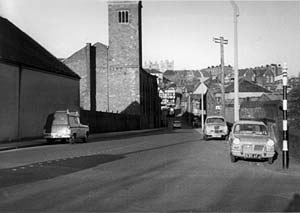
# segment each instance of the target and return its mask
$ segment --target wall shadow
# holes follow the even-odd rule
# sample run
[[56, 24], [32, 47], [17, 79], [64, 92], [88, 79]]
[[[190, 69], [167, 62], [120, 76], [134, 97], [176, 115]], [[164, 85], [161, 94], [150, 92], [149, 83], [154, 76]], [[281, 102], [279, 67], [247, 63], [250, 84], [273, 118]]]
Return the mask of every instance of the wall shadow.
[[290, 202], [288, 206], [285, 210], [285, 212], [300, 212], [300, 196], [297, 192], [296, 195], [295, 193], [291, 202]]
[[86, 169], [98, 166], [98, 165], [126, 158], [122, 155], [116, 155], [100, 154], [98, 155], [83, 156], [77, 157], [64, 159], [60, 159], [36, 163], [17, 167], [13, 168], [3, 169], [0, 170], [0, 188], [15, 185], [33, 182], [43, 180], [49, 179], [65, 175]]

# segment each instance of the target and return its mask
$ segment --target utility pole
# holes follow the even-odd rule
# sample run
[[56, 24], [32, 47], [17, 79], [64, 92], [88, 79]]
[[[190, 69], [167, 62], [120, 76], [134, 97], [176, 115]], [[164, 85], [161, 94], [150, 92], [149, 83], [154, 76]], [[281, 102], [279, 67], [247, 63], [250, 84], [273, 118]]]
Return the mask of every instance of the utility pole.
[[238, 63], [238, 35], [237, 24], [238, 20], [237, 19], [239, 15], [239, 9], [237, 5], [234, 1], [231, 1], [231, 2], [234, 12], [233, 17], [234, 15], [234, 121], [238, 121], [239, 119], [239, 87], [238, 82], [239, 84]]
[[220, 49], [221, 65], [221, 84], [222, 100], [222, 116], [225, 117], [225, 98], [224, 81], [224, 44], [228, 44], [228, 40], [225, 40], [221, 35], [220, 38], [213, 38], [213, 41], [220, 44]]

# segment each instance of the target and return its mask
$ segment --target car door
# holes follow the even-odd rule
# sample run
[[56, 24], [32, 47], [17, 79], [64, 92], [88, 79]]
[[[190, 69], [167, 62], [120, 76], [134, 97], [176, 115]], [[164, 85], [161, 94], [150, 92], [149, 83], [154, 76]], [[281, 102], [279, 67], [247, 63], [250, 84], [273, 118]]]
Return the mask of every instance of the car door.
[[78, 125], [76, 121], [76, 117], [72, 115], [69, 115], [69, 122], [72, 134], [72, 135], [75, 134], [76, 134], [76, 137], [80, 137], [80, 135], [78, 133]]
[[75, 118], [75, 122], [77, 126], [78, 136], [79, 137], [81, 138], [85, 136], [85, 134], [84, 129], [80, 123], [79, 117], [77, 115]]

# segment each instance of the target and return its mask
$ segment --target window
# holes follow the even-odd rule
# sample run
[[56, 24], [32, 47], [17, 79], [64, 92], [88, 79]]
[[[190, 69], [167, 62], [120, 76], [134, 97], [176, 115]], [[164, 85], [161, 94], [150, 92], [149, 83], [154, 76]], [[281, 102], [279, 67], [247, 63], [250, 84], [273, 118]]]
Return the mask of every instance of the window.
[[122, 11], [118, 11], [118, 19], [119, 23], [128, 23], [129, 21], [129, 11], [125, 10], [120, 10]]
[[70, 126], [77, 126], [78, 124], [76, 119], [77, 118], [73, 116], [69, 116], [69, 120]]

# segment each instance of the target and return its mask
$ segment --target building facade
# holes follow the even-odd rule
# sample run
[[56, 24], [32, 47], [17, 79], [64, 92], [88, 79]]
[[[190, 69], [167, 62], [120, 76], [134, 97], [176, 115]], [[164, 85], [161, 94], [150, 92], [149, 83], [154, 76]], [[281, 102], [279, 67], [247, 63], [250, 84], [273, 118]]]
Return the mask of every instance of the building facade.
[[153, 127], [159, 125], [160, 107], [160, 103], [158, 93], [156, 76], [153, 76], [143, 70], [142, 65], [142, 6], [141, 1], [109, 1], [108, 6], [109, 46], [98, 43], [93, 45], [88, 44], [63, 62], [82, 77], [81, 86], [81, 107], [88, 110], [105, 111], [117, 113], [123, 113], [133, 115], [137, 115], [141, 117], [141, 128]]
[[43, 134], [43, 129], [48, 115], [58, 110], [64, 110], [68, 109], [72, 111], [79, 111], [79, 83], [80, 77], [67, 67], [40, 45], [26, 34], [6, 19], [0, 17], [0, 47], [0, 99], [1, 103], [0, 114], [0, 141], [7, 141], [25, 138], [41, 137]]

